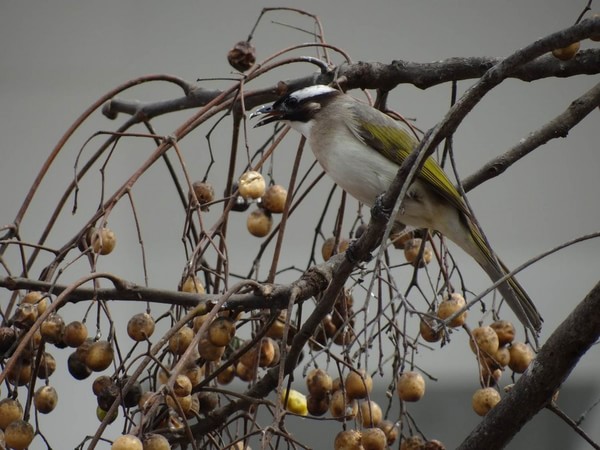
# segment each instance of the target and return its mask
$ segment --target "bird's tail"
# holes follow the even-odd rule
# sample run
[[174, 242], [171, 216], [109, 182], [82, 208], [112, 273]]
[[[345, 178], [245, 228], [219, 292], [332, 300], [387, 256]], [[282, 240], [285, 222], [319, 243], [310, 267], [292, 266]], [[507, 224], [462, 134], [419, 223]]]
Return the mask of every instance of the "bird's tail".
[[[540, 331], [543, 321], [536, 307], [531, 299], [523, 288], [513, 276], [499, 285], [498, 289], [509, 306], [523, 325], [533, 331], [535, 336]], [[492, 281], [496, 282], [510, 272], [507, 268], [487, 244], [475, 224], [469, 223], [471, 229], [472, 243], [473, 248], [464, 250], [471, 254], [488, 275]]]

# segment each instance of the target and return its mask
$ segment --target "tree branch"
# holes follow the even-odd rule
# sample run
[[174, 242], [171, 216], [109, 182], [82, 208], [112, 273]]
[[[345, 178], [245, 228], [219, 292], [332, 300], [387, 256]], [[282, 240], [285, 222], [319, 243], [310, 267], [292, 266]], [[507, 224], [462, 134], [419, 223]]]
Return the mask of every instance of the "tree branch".
[[[29, 290], [38, 291], [58, 296], [66, 290], [72, 289], [63, 303], [74, 303], [91, 300], [148, 302], [152, 303], [176, 305], [188, 308], [195, 308], [203, 304], [209, 309], [217, 303], [222, 296], [218, 294], [197, 294], [165, 289], [158, 289], [145, 287], [122, 279], [118, 287], [108, 288], [91, 288], [79, 287], [75, 289], [68, 285], [57, 284], [19, 277], [0, 277], [0, 287], [13, 291], [18, 290]], [[330, 281], [334, 270], [339, 265], [339, 261], [332, 259], [311, 269], [295, 282], [285, 285], [264, 285], [264, 289], [241, 294], [232, 294], [222, 309], [241, 310], [248, 311], [265, 308], [280, 309], [287, 307], [293, 289], [297, 291], [296, 300], [301, 302], [323, 291]], [[317, 287], [322, 284], [321, 288]]]
[[[324, 73], [315, 74], [286, 81], [287, 90], [294, 90], [314, 84], [328, 84], [343, 77], [346, 89], [381, 89], [389, 91], [401, 84], [412, 84], [422, 90], [446, 82], [478, 78], [482, 76], [492, 68], [504, 62], [506, 58], [490, 57], [472, 57], [470, 58], [450, 58], [442, 61], [430, 63], [419, 63], [396, 60], [389, 64], [360, 62], [355, 64], [345, 64]], [[568, 77], [585, 74], [597, 74], [600, 66], [600, 50], [590, 49], [578, 52], [575, 58], [568, 61], [561, 61], [549, 54], [543, 55], [522, 65], [516, 70], [510, 73], [510, 77], [530, 82], [539, 79], [551, 77]], [[199, 87], [192, 89], [188, 87], [187, 96], [162, 102], [143, 102], [123, 100], [116, 98], [104, 105], [103, 112], [108, 118], [114, 119], [119, 112], [139, 115], [140, 119], [148, 119], [175, 111], [204, 106], [223, 92], [218, 90], [210, 90]], [[556, 48], [565, 47], [571, 43], [600, 33], [600, 18], [591, 18], [539, 40], [528, 47], [542, 47], [544, 53]], [[245, 106], [249, 109], [274, 100], [282, 94], [280, 85], [255, 91], [247, 91], [244, 101]], [[239, 107], [238, 100], [235, 107]]]
[[492, 409], [459, 447], [460, 450], [492, 449], [502, 449], [528, 421], [550, 402], [553, 394], [567, 378], [580, 359], [600, 337], [600, 281], [588, 294], [585, 298], [559, 326], [543, 346], [527, 372], [518, 381], [503, 400]]
[[[332, 83], [335, 75], [346, 78], [346, 89], [371, 89], [382, 88], [390, 90], [401, 84], [411, 84], [423, 90], [448, 82], [480, 78], [491, 67], [502, 62], [505, 58], [497, 57], [455, 57], [436, 62], [424, 63], [396, 60], [389, 64], [374, 62], [360, 62], [341, 66], [334, 70], [325, 74], [310, 75], [286, 81], [287, 90], [292, 91], [311, 85]], [[544, 55], [524, 65], [510, 77], [529, 82], [551, 77], [564, 78], [580, 75], [596, 75], [600, 66], [600, 49], [588, 49], [579, 52], [576, 57], [568, 61], [561, 61], [550, 55]], [[114, 98], [104, 105], [103, 112], [108, 118], [115, 119], [119, 113], [137, 115], [146, 120], [172, 112], [203, 106], [222, 92], [218, 90], [208, 90], [198, 87], [189, 92], [186, 96], [171, 100], [155, 102], [144, 102]], [[274, 100], [281, 94], [276, 86], [258, 90], [246, 92], [245, 105], [249, 109]]]
[[510, 166], [537, 148], [553, 139], [567, 136], [570, 130], [574, 127], [600, 104], [600, 82], [583, 95], [572, 102], [566, 110], [538, 130], [533, 132], [510, 150], [489, 162], [476, 172], [462, 181], [463, 189], [467, 192], [486, 181], [501, 174]]

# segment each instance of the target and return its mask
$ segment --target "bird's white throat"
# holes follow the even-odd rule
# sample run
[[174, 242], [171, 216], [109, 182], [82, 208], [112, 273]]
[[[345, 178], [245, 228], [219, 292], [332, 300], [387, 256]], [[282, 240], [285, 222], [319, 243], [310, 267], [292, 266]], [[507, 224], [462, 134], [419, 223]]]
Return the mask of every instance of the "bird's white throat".
[[300, 133], [308, 140], [310, 137], [311, 131], [314, 125], [315, 121], [312, 119], [305, 122], [295, 121], [285, 121], [291, 128]]

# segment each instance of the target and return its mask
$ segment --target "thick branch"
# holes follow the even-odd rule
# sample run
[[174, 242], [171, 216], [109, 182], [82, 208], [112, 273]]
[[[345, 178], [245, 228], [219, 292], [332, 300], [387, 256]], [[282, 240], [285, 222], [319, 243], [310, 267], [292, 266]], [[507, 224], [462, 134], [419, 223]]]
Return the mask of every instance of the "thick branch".
[[[450, 58], [441, 62], [425, 63], [416, 63], [397, 60], [389, 64], [360, 62], [356, 64], [343, 65], [325, 73], [298, 78], [285, 82], [290, 91], [313, 84], [327, 84], [334, 81], [334, 77], [343, 78], [347, 89], [380, 89], [388, 91], [400, 84], [412, 84], [422, 89], [452, 81], [479, 78], [493, 67], [505, 62], [504, 58], [475, 57], [471, 58]], [[600, 18], [592, 18], [539, 40], [530, 46], [544, 49], [539, 58], [526, 62], [508, 76], [526, 81], [550, 77], [567, 77], [583, 74], [597, 74], [600, 66], [600, 51], [595, 49], [580, 51], [574, 59], [564, 62], [544, 53], [556, 48], [564, 47], [575, 41], [581, 40], [600, 32]], [[109, 118], [114, 119], [120, 111], [132, 115], [137, 114], [141, 120], [184, 109], [204, 106], [223, 93], [217, 90], [209, 90], [198, 87], [189, 91], [185, 97], [161, 102], [144, 103], [114, 99], [107, 103], [103, 109], [104, 114]], [[249, 109], [273, 100], [281, 94], [278, 86], [258, 91], [247, 92], [244, 104]]]
[[[340, 66], [337, 70], [323, 74], [311, 75], [285, 81], [289, 91], [315, 84], [328, 84], [334, 80], [334, 75], [346, 78], [346, 89], [383, 89], [390, 90], [400, 84], [411, 84], [421, 89], [425, 89], [448, 82], [480, 78], [491, 67], [502, 62], [505, 58], [495, 57], [455, 57], [436, 62], [424, 63], [396, 60], [389, 64], [374, 62], [361, 62]], [[579, 52], [573, 60], [563, 62], [550, 55], [545, 55], [524, 65], [518, 70], [511, 74], [511, 78], [529, 82], [545, 78], [556, 77], [564, 78], [579, 75], [593, 75], [598, 73], [600, 65], [600, 49], [587, 49]], [[197, 88], [184, 97], [160, 102], [141, 102], [134, 100], [113, 99], [104, 105], [103, 112], [108, 118], [115, 118], [119, 112], [134, 115], [138, 114], [141, 119], [148, 119], [176, 111], [204, 106], [222, 91]], [[279, 93], [276, 87], [246, 92], [245, 107], [249, 109], [276, 99]]]
[[569, 375], [580, 359], [600, 337], [600, 281], [556, 330], [541, 349], [528, 372], [522, 376], [505, 398], [487, 414], [480, 424], [475, 428], [458, 449], [464, 450], [477, 449], [502, 449], [528, 421], [550, 402], [552, 396]]
[[[490, 68], [502, 62], [506, 58], [496, 57], [454, 57], [440, 61], [428, 63], [419, 63], [400, 60], [396, 60], [389, 64], [374, 62], [360, 62], [340, 68], [339, 76], [345, 76], [348, 80], [348, 88], [375, 89], [382, 89], [388, 91], [400, 84], [411, 84], [423, 90], [440, 84], [457, 81], [480, 78]], [[575, 58], [567, 62], [563, 62], [549, 54], [540, 57], [524, 65], [518, 70], [511, 74], [511, 78], [529, 82], [545, 78], [554, 77], [562, 78], [585, 74], [590, 75], [597, 74], [600, 61], [600, 52], [594, 49], [579, 52]]]

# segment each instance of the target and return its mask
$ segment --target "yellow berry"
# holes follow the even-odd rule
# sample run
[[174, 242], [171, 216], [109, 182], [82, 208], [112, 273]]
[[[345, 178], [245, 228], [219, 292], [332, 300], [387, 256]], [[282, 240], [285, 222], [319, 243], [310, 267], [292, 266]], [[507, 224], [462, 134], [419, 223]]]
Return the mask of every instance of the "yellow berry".
[[262, 206], [266, 209], [272, 213], [282, 213], [284, 209], [286, 203], [287, 197], [287, 190], [283, 186], [279, 185], [271, 185], [266, 191], [262, 199]]
[[398, 394], [401, 400], [411, 402], [415, 402], [421, 399], [425, 392], [425, 381], [421, 374], [417, 372], [410, 371], [402, 373], [398, 379], [397, 388]]
[[238, 184], [239, 194], [245, 199], [257, 199], [261, 197], [265, 194], [266, 185], [263, 175], [256, 171], [246, 171], [240, 178]]
[[479, 389], [474, 393], [472, 399], [472, 405], [473, 409], [478, 415], [483, 416], [487, 414], [501, 399], [498, 391], [490, 387]]

